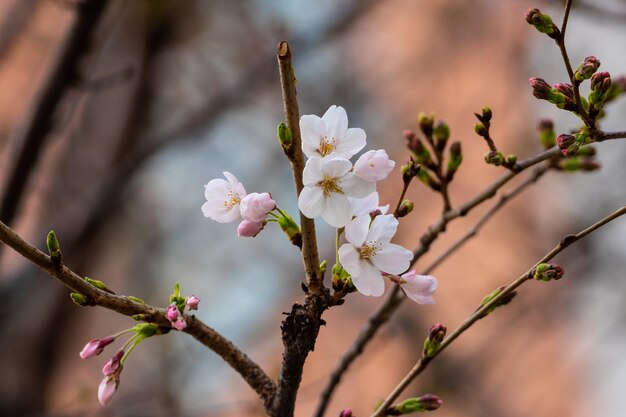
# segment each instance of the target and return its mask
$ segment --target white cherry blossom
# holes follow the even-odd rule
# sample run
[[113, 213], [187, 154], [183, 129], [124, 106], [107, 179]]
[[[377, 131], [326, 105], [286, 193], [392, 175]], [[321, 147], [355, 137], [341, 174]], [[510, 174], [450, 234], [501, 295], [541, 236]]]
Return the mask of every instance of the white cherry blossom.
[[353, 215], [358, 217], [359, 216], [372, 213], [373, 212], [379, 210], [381, 214], [386, 214], [389, 209], [389, 205], [379, 206], [379, 196], [378, 192], [374, 192], [364, 198], [349, 198], [351, 205], [352, 205]]
[[437, 288], [439, 283], [435, 277], [428, 275], [418, 275], [414, 269], [400, 276], [403, 282], [401, 286], [402, 289], [409, 298], [420, 304], [435, 304], [435, 300], [432, 296]]
[[346, 112], [344, 108], [340, 106], [332, 105], [321, 118], [315, 115], [303, 115], [300, 120], [300, 126], [302, 141], [302, 150], [308, 158], [320, 157], [321, 158], [331, 155], [337, 156], [349, 159], [365, 147], [366, 141], [366, 135], [364, 130], [359, 128], [348, 128], [348, 120]]
[[320, 216], [330, 225], [337, 228], [346, 226], [352, 218], [353, 211], [348, 197], [360, 198], [365, 197], [375, 191], [375, 183], [365, 181], [350, 172], [352, 165], [348, 159], [331, 157], [333, 158], [312, 158], [307, 161], [303, 174], [304, 188], [299, 196], [298, 207], [303, 214], [310, 218]]
[[380, 181], [386, 178], [395, 166], [395, 162], [389, 158], [385, 150], [371, 150], [361, 155], [354, 165], [354, 174], [368, 181]]
[[243, 198], [240, 203], [240, 212], [243, 219], [253, 222], [262, 222], [267, 218], [267, 214], [275, 208], [276, 204], [269, 193], [265, 192], [266, 193], [250, 193]]
[[339, 260], [346, 271], [351, 275], [353, 283], [358, 291], [365, 295], [378, 296], [382, 295], [384, 291], [384, 279], [381, 272], [392, 274], [398, 274], [404, 272], [409, 266], [413, 256], [411, 251], [401, 246], [389, 242], [395, 234], [398, 226], [398, 220], [392, 215], [380, 215], [374, 218], [370, 225], [370, 215], [363, 215], [356, 218], [345, 227], [345, 237], [348, 242], [339, 248]]
[[241, 200], [247, 195], [244, 187], [237, 179], [234, 175], [229, 172], [223, 172], [225, 179], [214, 179], [205, 185], [205, 197], [207, 200], [201, 207], [204, 216], [221, 223], [229, 223], [241, 218], [240, 207]]

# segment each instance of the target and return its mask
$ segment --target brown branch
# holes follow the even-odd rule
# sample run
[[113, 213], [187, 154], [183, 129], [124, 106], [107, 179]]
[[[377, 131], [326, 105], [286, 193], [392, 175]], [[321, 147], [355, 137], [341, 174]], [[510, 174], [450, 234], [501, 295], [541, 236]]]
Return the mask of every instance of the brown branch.
[[451, 344], [462, 334], [471, 327], [495, 306], [505, 297], [517, 288], [527, 281], [532, 279], [532, 272], [537, 265], [550, 261], [554, 257], [572, 244], [617, 218], [626, 214], [626, 206], [624, 206], [609, 215], [577, 233], [564, 236], [553, 249], [545, 255], [530, 268], [507, 286], [507, 287], [490, 301], [477, 310], [446, 338], [441, 344], [438, 350], [431, 356], [427, 358], [422, 357], [406, 375], [386, 399], [379, 407], [372, 417], [380, 417], [386, 415], [386, 411], [412, 381], [422, 372], [426, 369], [429, 363]]
[[107, 0], [86, 0], [76, 4], [77, 14], [66, 36], [62, 49], [58, 55], [31, 109], [20, 127], [14, 134], [12, 139], [20, 147], [16, 157], [9, 160], [14, 161], [8, 170], [0, 204], [0, 220], [8, 224], [12, 223], [24, 192], [28, 180], [38, 160], [39, 156], [52, 125], [55, 111], [67, 88], [75, 82], [77, 63], [89, 48], [90, 39], [107, 4]]
[[[85, 296], [91, 305], [97, 305], [127, 316], [142, 314], [166, 329], [172, 328], [165, 316], [165, 309], [135, 302], [127, 297], [110, 293], [99, 289], [91, 285], [81, 277], [65, 266], [55, 269], [50, 257], [28, 243], [4, 223], [0, 222], [0, 240], [27, 259], [58, 280], [68, 288]], [[267, 408], [273, 398], [276, 388], [273, 382], [257, 364], [231, 342], [216, 331], [192, 315], [185, 314], [185, 319], [188, 325], [184, 331], [216, 353], [238, 372], [262, 400]]]

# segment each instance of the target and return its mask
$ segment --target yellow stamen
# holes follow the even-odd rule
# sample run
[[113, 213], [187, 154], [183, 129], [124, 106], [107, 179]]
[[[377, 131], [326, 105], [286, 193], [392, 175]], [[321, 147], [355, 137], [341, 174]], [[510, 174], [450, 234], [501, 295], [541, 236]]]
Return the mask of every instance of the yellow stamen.
[[230, 211], [235, 206], [239, 204], [240, 204], [241, 200], [239, 196], [232, 191], [228, 191], [227, 195], [227, 199], [224, 202], [224, 206], [227, 211]]
[[323, 193], [325, 197], [329, 197], [331, 193], [344, 193], [337, 183], [337, 178], [329, 177], [325, 176], [323, 180], [317, 184], [322, 188]]
[[375, 255], [382, 247], [383, 245], [374, 241], [369, 241], [365, 243], [364, 243], [362, 247], [359, 249], [359, 254], [361, 259], [368, 259]]
[[323, 157], [331, 153], [336, 150], [336, 141], [334, 137], [329, 140], [328, 136], [324, 136], [322, 140], [321, 141], [319, 148], [319, 152]]

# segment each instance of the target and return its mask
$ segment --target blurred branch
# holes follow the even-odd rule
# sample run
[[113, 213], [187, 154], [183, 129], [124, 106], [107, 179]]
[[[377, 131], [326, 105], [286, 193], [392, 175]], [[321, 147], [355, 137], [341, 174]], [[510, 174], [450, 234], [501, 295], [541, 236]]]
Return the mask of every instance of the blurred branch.
[[8, 224], [12, 223], [21, 200], [27, 182], [37, 163], [39, 156], [52, 125], [55, 110], [62, 98], [65, 91], [76, 79], [76, 68], [78, 61], [86, 52], [89, 48], [90, 39], [107, 4], [107, 0], [84, 0], [76, 5], [76, 16], [67, 34], [63, 45], [37, 97], [31, 110], [26, 114], [26, 118], [21, 126], [14, 134], [12, 138], [19, 148], [16, 157], [9, 159], [14, 161], [7, 174], [0, 204], [0, 220]]
[[0, 60], [3, 58], [17, 36], [25, 25], [35, 6], [37, 4], [37, 0], [13, 0], [13, 3], [9, 10], [5, 13], [4, 19], [0, 22]]
[[[0, 224], [0, 240], [30, 261], [58, 280], [64, 285], [73, 291], [85, 296], [89, 305], [97, 305], [111, 310], [126, 316], [141, 314], [160, 325], [164, 331], [168, 331], [172, 328], [165, 316], [165, 309], [135, 302], [127, 297], [118, 295], [101, 290], [93, 286], [64, 265], [59, 268], [54, 266], [49, 256], [45, 254], [26, 242], [16, 233], [1, 221]], [[254, 389], [267, 407], [270, 403], [276, 389], [275, 385], [260, 367], [231, 342], [216, 331], [192, 315], [184, 314], [184, 318], [187, 323], [187, 327], [184, 331], [220, 356], [236, 371], [240, 374], [250, 387]]]
[[529, 280], [533, 279], [533, 271], [538, 265], [549, 261], [569, 246], [612, 221], [626, 213], [626, 206], [624, 206], [609, 215], [577, 233], [564, 236], [554, 248], [545, 255], [530, 268], [507, 286], [496, 296], [477, 310], [443, 341], [440, 346], [431, 356], [427, 357], [423, 356], [414, 366], [379, 407], [372, 417], [379, 417], [387, 415], [386, 411], [412, 381], [427, 368], [428, 364], [434, 359], [461, 335], [496, 306], [500, 301], [517, 288]]

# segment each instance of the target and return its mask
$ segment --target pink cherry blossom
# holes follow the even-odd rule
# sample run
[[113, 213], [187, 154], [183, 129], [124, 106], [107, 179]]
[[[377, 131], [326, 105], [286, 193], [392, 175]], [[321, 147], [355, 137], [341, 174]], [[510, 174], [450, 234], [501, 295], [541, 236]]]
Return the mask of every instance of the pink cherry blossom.
[[435, 304], [435, 300], [432, 296], [437, 288], [439, 283], [435, 277], [428, 275], [418, 275], [415, 270], [412, 270], [400, 276], [404, 282], [401, 287], [407, 296], [414, 301], [420, 304]]
[[352, 218], [353, 212], [348, 197], [363, 198], [375, 191], [375, 183], [369, 182], [362, 179], [350, 172], [352, 165], [350, 161], [343, 158], [313, 158], [308, 160], [303, 173], [304, 188], [299, 196], [298, 207], [303, 214], [311, 219], [320, 215], [329, 224], [334, 227], [342, 227], [348, 224]]
[[170, 304], [167, 309], [165, 315], [167, 319], [171, 322], [177, 319], [179, 315], [179, 311], [177, 306], [174, 304]]
[[239, 224], [237, 232], [239, 237], [254, 237], [260, 233], [266, 225], [266, 221], [255, 222], [246, 220], [244, 220]]
[[393, 169], [395, 166], [395, 161], [390, 160], [385, 150], [371, 150], [361, 155], [354, 165], [354, 174], [368, 181], [379, 181], [385, 179]]
[[180, 331], [184, 330], [187, 326], [187, 324], [181, 314], [175, 321], [171, 322], [172, 327]]
[[251, 193], [247, 195], [241, 200], [240, 207], [241, 214], [244, 220], [247, 220], [251, 222], [262, 222], [267, 218], [267, 214], [276, 207], [276, 203], [271, 197], [269, 193], [265, 192], [266, 193]]
[[351, 276], [353, 283], [359, 292], [365, 295], [380, 296], [384, 291], [384, 279], [381, 273], [398, 274], [406, 270], [409, 266], [413, 256], [411, 251], [401, 246], [389, 242], [395, 234], [398, 226], [398, 220], [392, 215], [378, 215], [372, 222], [369, 215], [363, 215], [356, 218], [345, 227], [345, 236], [348, 243], [343, 245], [339, 249], [339, 259], [342, 265]]
[[191, 310], [197, 310], [199, 305], [200, 299], [194, 295], [192, 295], [186, 299], [186, 304], [190, 311]]
[[117, 375], [105, 376], [101, 382], [98, 389], [98, 399], [101, 404], [105, 406], [110, 402], [117, 389], [119, 385], [119, 374], [115, 374]]
[[228, 172], [222, 172], [226, 180], [220, 178], [211, 180], [205, 187], [205, 197], [207, 200], [201, 207], [204, 216], [221, 223], [228, 223], [236, 220], [241, 217], [239, 206], [246, 193], [244, 186], [239, 182], [235, 176]]
[[361, 128], [348, 128], [348, 118], [345, 109], [340, 106], [332, 105], [321, 118], [315, 115], [303, 115], [300, 120], [300, 127], [302, 139], [302, 150], [308, 158], [320, 157], [321, 158], [330, 155], [342, 157], [348, 159], [360, 151], [366, 145], [366, 134]]
[[107, 361], [103, 367], [102, 371], [103, 375], [108, 376], [112, 375], [118, 372], [121, 365], [121, 360], [124, 355], [124, 350], [119, 350], [114, 356]]
[[112, 336], [109, 336], [102, 339], [93, 339], [87, 343], [79, 354], [82, 359], [87, 359], [94, 356], [101, 354], [105, 347], [112, 343], [116, 339]]

